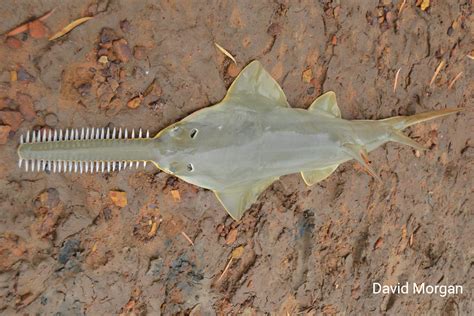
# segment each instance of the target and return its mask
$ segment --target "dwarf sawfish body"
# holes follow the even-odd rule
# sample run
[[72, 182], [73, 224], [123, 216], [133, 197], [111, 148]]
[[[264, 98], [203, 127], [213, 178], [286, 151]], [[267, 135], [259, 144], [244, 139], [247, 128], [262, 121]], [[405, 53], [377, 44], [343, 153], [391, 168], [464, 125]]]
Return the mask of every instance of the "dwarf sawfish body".
[[37, 169], [54, 168], [82, 170], [86, 168], [94, 170], [115, 169], [117, 161], [119, 168], [136, 163], [150, 161], [162, 170], [195, 185], [212, 190], [228, 212], [235, 219], [239, 219], [265, 189], [281, 176], [300, 172], [308, 186], [327, 178], [342, 162], [354, 159], [360, 162], [370, 174], [379, 179], [375, 171], [370, 167], [367, 156], [368, 152], [389, 141], [395, 141], [420, 149], [424, 149], [399, 131], [413, 124], [459, 111], [459, 109], [445, 109], [406, 117], [402, 116], [373, 121], [363, 120], [350, 121], [342, 119], [334, 92], [328, 92], [317, 98], [307, 110], [290, 107], [284, 93], [276, 81], [266, 72], [258, 61], [254, 61], [243, 70], [233, 83], [224, 99], [218, 104], [198, 111], [162, 130], [154, 137], [129, 137], [116, 130], [77, 131], [68, 137], [56, 134], [37, 134], [35, 139], [21, 144], [18, 150], [20, 163], [24, 160], [37, 165]]

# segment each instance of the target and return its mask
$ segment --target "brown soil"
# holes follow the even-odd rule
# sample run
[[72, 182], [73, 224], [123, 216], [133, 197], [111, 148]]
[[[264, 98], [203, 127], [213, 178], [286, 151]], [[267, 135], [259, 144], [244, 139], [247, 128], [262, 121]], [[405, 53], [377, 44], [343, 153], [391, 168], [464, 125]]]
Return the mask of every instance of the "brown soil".
[[[335, 314], [432, 314], [465, 315], [473, 313], [473, 149], [472, 137], [473, 63], [472, 1], [433, 1], [424, 11], [412, 1], [253, 1], [217, 2], [207, 5], [182, 1], [6, 1], [0, 5], [0, 32], [5, 33], [56, 8], [48, 18], [30, 24], [30, 30], [2, 40], [0, 54], [0, 137], [5, 144], [0, 147], [0, 309], [4, 314], [39, 315], [172, 314], [181, 313], [197, 315], [236, 313], [251, 315], [265, 312]], [[211, 192], [182, 182], [149, 166], [146, 170], [94, 175], [27, 173], [17, 168], [16, 149], [20, 134], [32, 129], [115, 126], [150, 129], [154, 133], [196, 110], [218, 102], [239, 70], [251, 60], [259, 59], [282, 86], [293, 106], [305, 108], [324, 91], [335, 90], [344, 119], [373, 119], [456, 106], [469, 108], [463, 113], [414, 127], [407, 134], [431, 149], [424, 154], [390, 142], [369, 155], [384, 181], [379, 185], [354, 162], [343, 164], [329, 179], [307, 188], [299, 175], [286, 176], [272, 185], [239, 223], [231, 220]], [[372, 282], [394, 284], [408, 281], [433, 284], [463, 284], [465, 293], [442, 298], [438, 295], [372, 295]], [[84, 16], [95, 16], [60, 39], [48, 42], [48, 38], [74, 20]], [[214, 46], [215, 41], [231, 52], [239, 62], [237, 67]], [[443, 60], [442, 67], [430, 86], [434, 71]], [[398, 83], [394, 92], [394, 81], [399, 68]]]

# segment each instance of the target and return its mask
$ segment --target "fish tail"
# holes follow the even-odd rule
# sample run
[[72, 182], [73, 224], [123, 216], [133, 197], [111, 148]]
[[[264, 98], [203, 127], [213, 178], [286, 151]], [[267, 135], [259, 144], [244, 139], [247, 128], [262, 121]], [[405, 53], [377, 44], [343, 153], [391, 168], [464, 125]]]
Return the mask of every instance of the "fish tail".
[[400, 143], [414, 148], [418, 150], [426, 150], [426, 148], [416, 142], [401, 132], [404, 129], [412, 125], [448, 115], [450, 114], [457, 113], [463, 110], [462, 108], [449, 108], [445, 109], [421, 113], [410, 116], [400, 116], [384, 119], [380, 121], [388, 123], [391, 131], [389, 134], [388, 140]]
[[410, 126], [426, 121], [445, 116], [450, 114], [457, 113], [463, 110], [463, 108], [447, 108], [447, 109], [425, 112], [409, 116], [398, 116], [381, 120], [381, 121], [389, 124], [396, 130], [400, 131]]

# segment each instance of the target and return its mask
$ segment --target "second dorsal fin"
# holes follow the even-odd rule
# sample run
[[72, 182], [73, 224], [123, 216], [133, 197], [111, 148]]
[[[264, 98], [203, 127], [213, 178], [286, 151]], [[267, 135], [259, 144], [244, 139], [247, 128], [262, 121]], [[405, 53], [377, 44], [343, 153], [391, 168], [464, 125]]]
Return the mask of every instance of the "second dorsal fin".
[[341, 113], [339, 108], [337, 104], [336, 97], [335, 93], [332, 91], [330, 91], [320, 96], [312, 103], [308, 109], [310, 111], [318, 111], [323, 112], [334, 117], [340, 118], [341, 117]]
[[279, 85], [263, 67], [259, 61], [253, 61], [245, 67], [231, 85], [223, 101], [235, 101], [240, 104], [244, 104], [248, 106], [258, 106], [259, 103], [276, 106], [289, 107], [285, 94]]

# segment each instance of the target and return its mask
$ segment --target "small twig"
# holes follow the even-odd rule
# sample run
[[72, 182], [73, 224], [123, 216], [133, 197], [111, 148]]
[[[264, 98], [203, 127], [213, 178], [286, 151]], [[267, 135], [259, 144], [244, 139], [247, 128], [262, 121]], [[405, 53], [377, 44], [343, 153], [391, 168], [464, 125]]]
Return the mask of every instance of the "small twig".
[[228, 57], [235, 63], [233, 64], [237, 64], [236, 59], [224, 48], [217, 43], [214, 43], [217, 48]]
[[38, 20], [43, 21], [50, 17], [54, 12], [57, 9], [55, 8], [54, 8], [42, 16], [38, 18]]
[[403, 0], [403, 1], [399, 9], [398, 15], [400, 15], [406, 3], [406, 0]]
[[80, 18], [70, 23], [61, 30], [49, 38], [49, 41], [51, 41], [59, 38], [65, 35], [71, 31], [75, 28], [93, 18], [94, 17], [82, 17], [84, 18]]
[[461, 70], [460, 74], [459, 72], [450, 83], [448, 87], [448, 89], [451, 89], [456, 81], [460, 78], [463, 73]]
[[393, 91], [394, 93], [396, 90], [398, 82], [399, 74], [401, 70], [401, 66], [396, 73], [394, 82]]
[[431, 88], [437, 76], [443, 67], [445, 63], [445, 62], [443, 59], [439, 64], [435, 71], [433, 76], [430, 82], [430, 86]]
[[230, 267], [231, 264], [233, 260], [233, 257], [231, 257], [225, 268], [220, 276], [217, 281], [218, 283], [221, 280], [226, 273]]
[[181, 233], [190, 244], [194, 247], [194, 243], [193, 242], [187, 234], [183, 231]]
[[5, 34], [7, 37], [10, 36], [14, 36], [21, 33], [27, 32], [29, 28], [29, 24], [32, 22], [37, 21], [43, 21], [47, 19], [55, 10], [55, 8], [38, 18], [31, 21], [26, 22], [17, 27]]

